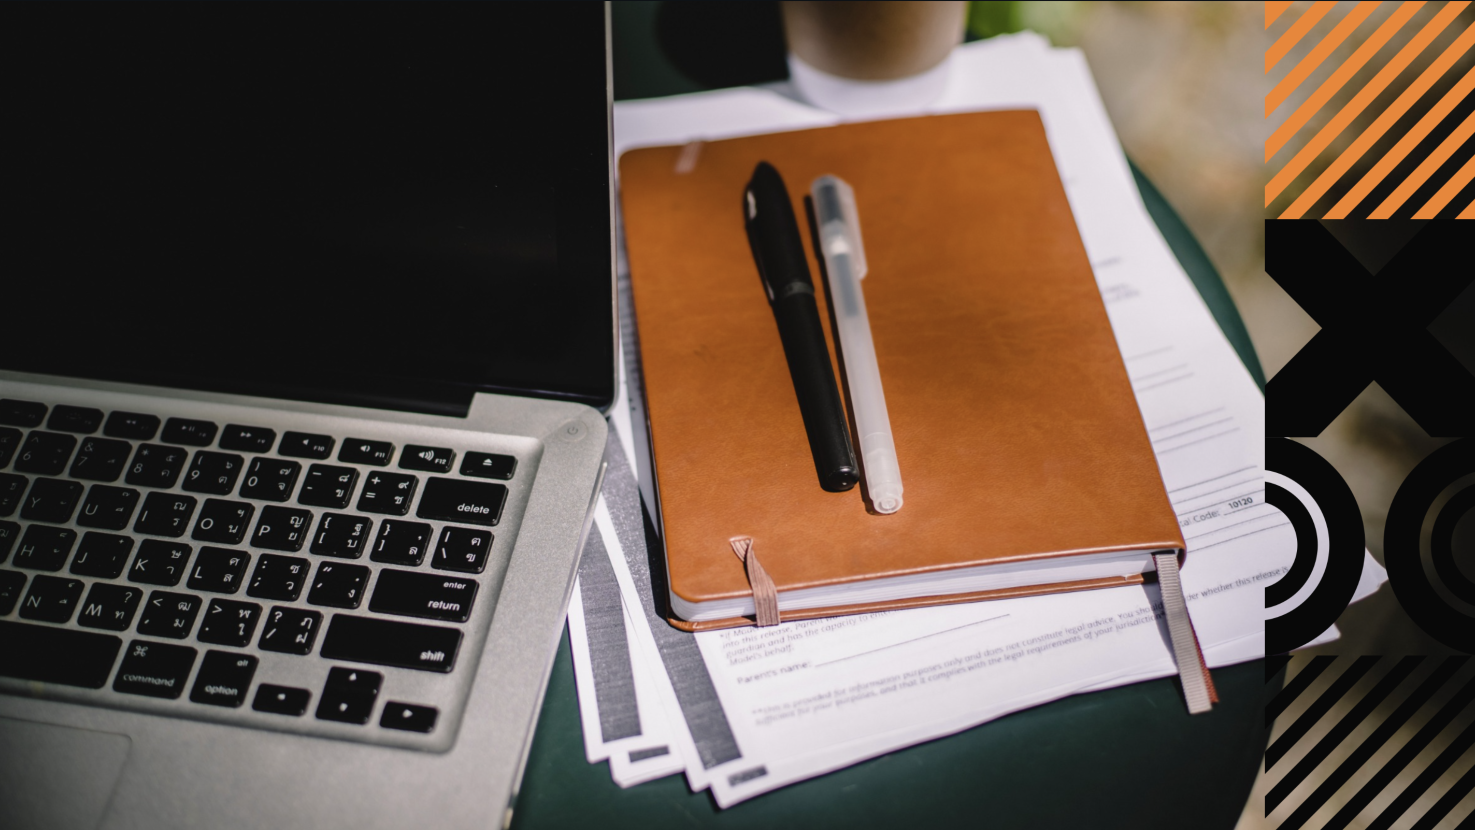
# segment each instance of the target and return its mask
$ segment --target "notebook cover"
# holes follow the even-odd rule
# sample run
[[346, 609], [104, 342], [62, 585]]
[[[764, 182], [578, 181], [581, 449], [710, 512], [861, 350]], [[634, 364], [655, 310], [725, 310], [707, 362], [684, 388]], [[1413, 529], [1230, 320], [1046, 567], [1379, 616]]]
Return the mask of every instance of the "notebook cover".
[[[620, 161], [620, 187], [670, 590], [696, 602], [750, 595], [744, 567], [727, 540], [744, 534], [780, 591], [1005, 562], [1125, 550], [1184, 549], [1183, 540], [1038, 115], [1029, 109], [870, 122], [624, 153]], [[820, 489], [782, 346], [743, 228], [742, 193], [759, 160], [775, 164], [789, 187], [817, 288], [822, 282], [803, 203], [811, 182], [822, 174], [837, 174], [854, 188], [869, 267], [863, 285], [905, 491], [903, 509], [887, 516], [870, 510], [862, 486], [839, 494]], [[784, 620], [980, 598], [1127, 584], [1133, 577], [784, 613]], [[751, 624], [751, 617], [681, 625], [689, 629]], [[825, 290], [816, 291], [834, 359]]]

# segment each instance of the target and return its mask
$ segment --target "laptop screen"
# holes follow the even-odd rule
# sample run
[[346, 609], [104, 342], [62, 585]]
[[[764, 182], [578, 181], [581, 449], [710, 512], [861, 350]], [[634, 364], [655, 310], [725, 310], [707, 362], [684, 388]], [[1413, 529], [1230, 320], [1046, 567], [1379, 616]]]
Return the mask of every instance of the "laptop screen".
[[615, 371], [605, 14], [600, 3], [9, 6], [0, 17], [0, 80], [8, 123], [0, 137], [0, 198], [7, 219], [0, 254], [0, 366], [14, 370], [430, 412], [464, 413], [475, 390], [539, 395], [605, 406], [614, 395]]

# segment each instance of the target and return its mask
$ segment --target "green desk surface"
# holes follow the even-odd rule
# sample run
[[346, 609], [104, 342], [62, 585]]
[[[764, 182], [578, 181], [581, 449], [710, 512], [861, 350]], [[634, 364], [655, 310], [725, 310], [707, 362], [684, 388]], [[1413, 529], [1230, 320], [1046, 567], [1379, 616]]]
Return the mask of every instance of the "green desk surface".
[[[1208, 715], [1188, 717], [1175, 679], [1163, 679], [1066, 699], [1011, 715], [953, 736], [899, 751], [720, 810], [707, 793], [691, 793], [680, 775], [623, 790], [612, 782], [606, 763], [591, 765], [585, 759], [567, 634], [558, 650], [514, 815], [513, 828], [586, 828], [779, 827], [984, 826], [1004, 828], [1180, 828], [1188, 815], [1196, 828], [1233, 828], [1245, 804], [1265, 749], [1263, 703], [1282, 685], [1279, 672], [1267, 680], [1263, 660], [1214, 671], [1222, 702]], [[1149, 212], [1243, 362], [1263, 389], [1264, 377], [1243, 324], [1219, 276], [1196, 241], [1159, 192], [1134, 165], [1133, 172]], [[651, 97], [704, 88], [677, 73], [661, 53], [653, 35], [659, 3], [615, 3], [615, 70], [626, 69], [626, 81], [615, 80], [621, 98]]]

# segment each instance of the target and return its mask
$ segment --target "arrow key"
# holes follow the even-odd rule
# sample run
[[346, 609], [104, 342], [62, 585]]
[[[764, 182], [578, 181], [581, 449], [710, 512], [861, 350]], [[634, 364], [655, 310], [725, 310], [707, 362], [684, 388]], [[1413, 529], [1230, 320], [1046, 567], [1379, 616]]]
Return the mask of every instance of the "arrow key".
[[364, 725], [369, 721], [382, 680], [382, 674], [362, 670], [335, 667], [331, 669], [316, 712], [317, 719]]

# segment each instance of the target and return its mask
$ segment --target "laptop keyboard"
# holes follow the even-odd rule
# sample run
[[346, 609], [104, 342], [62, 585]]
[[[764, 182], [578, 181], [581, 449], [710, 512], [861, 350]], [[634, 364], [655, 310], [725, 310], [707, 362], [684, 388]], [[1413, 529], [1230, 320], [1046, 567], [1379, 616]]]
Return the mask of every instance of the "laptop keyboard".
[[[316, 417], [220, 405], [219, 417], [186, 417], [27, 400], [0, 399], [0, 689], [139, 711], [425, 749], [446, 749], [453, 738], [485, 637], [531, 477], [519, 469], [520, 439], [419, 427], [412, 435], [443, 434], [448, 440], [425, 444], [396, 441], [394, 423], [352, 422], [339, 434], [285, 428]], [[212, 405], [190, 403], [194, 416]]]

